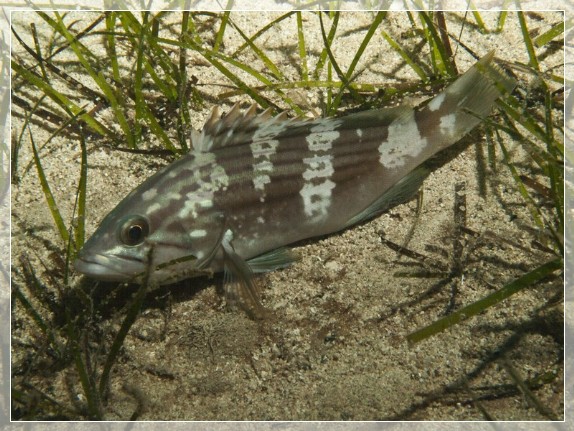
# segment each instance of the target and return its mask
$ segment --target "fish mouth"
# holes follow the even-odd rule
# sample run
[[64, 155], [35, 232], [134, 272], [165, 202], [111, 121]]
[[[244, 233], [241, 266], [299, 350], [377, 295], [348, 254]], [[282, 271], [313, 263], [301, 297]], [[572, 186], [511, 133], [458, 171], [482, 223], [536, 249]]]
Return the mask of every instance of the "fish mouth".
[[139, 261], [124, 259], [122, 258], [118, 263], [118, 257], [114, 255], [113, 259], [102, 254], [97, 254], [89, 256], [89, 258], [79, 255], [74, 262], [74, 267], [76, 271], [92, 278], [103, 281], [116, 282], [122, 282], [135, 281], [136, 276], [144, 271], [144, 265]]

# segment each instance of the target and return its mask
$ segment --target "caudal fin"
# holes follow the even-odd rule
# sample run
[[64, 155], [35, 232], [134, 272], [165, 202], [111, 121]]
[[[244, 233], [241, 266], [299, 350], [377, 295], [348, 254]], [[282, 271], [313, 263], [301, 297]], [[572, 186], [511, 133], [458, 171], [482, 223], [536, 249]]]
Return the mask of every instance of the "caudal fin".
[[496, 99], [502, 95], [511, 92], [517, 83], [493, 63], [494, 51], [490, 51], [466, 72], [422, 108], [418, 109], [415, 116], [421, 135], [434, 143], [433, 154], [447, 147], [460, 139], [489, 115]]

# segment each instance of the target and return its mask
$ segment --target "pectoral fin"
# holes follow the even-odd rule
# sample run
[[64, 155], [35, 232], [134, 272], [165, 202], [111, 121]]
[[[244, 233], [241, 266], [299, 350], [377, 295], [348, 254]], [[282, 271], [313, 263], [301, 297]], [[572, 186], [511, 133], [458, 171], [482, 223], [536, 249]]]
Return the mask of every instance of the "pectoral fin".
[[236, 253], [231, 244], [231, 235], [226, 234], [222, 241], [222, 245], [224, 261], [224, 291], [228, 305], [233, 308], [242, 308], [252, 319], [264, 319], [269, 313], [262, 305], [260, 299], [260, 291], [255, 282], [254, 283], [253, 273], [247, 262]]

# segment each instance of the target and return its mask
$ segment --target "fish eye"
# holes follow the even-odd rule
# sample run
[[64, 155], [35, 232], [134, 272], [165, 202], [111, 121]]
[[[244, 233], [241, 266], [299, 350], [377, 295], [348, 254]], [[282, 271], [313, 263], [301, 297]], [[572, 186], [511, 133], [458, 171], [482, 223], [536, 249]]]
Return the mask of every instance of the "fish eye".
[[130, 216], [122, 225], [120, 232], [120, 239], [122, 243], [129, 246], [133, 246], [141, 244], [149, 234], [149, 225], [148, 221], [144, 218], [140, 216]]

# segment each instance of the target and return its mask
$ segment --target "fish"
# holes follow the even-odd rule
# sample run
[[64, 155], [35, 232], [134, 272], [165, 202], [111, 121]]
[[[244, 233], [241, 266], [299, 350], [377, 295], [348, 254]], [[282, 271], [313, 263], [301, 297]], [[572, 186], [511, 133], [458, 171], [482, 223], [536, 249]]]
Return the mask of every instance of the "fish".
[[254, 274], [286, 267], [298, 259], [288, 246], [299, 241], [335, 233], [368, 220], [413, 197], [429, 173], [425, 161], [458, 141], [489, 115], [497, 99], [513, 90], [516, 82], [495, 63], [493, 51], [483, 57], [441, 92], [416, 107], [402, 106], [368, 110], [335, 117], [313, 119], [289, 118], [285, 111], [275, 116], [269, 108], [258, 114], [256, 104], [243, 111], [238, 103], [224, 116], [215, 107], [200, 131], [191, 131], [191, 150], [180, 158], [161, 169], [133, 190], [107, 215], [78, 253], [74, 265], [76, 271], [94, 279], [117, 282], [146, 282], [156, 285], [170, 284], [188, 278], [222, 272], [226, 302], [233, 308], [242, 308], [253, 318], [267, 315]]

